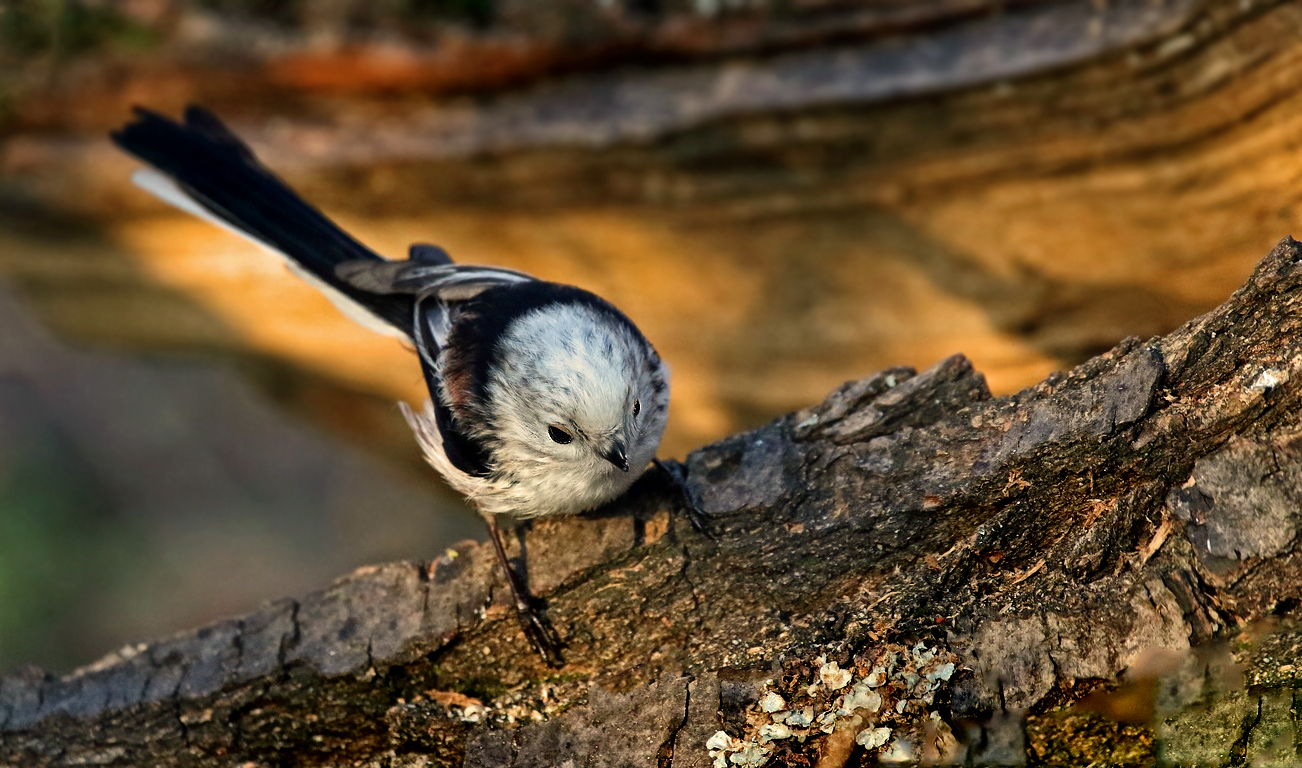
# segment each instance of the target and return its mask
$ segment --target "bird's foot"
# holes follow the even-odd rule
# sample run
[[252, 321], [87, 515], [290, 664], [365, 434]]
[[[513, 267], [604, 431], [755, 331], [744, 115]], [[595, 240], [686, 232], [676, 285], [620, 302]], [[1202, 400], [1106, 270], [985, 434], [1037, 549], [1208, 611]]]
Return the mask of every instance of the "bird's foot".
[[678, 502], [678, 509], [696, 531], [711, 541], [717, 541], [716, 537], [710, 529], [708, 517], [695, 503], [687, 487], [685, 466], [679, 462], [670, 460], [653, 459], [652, 464], [664, 477], [674, 491]]
[[515, 602], [516, 612], [526, 639], [546, 664], [554, 668], [562, 668], [565, 663], [562, 651], [566, 646], [547, 617], [541, 600], [537, 598], [526, 598]]
[[[545, 663], [557, 669], [565, 664], [561, 651], [565, 645], [545, 615], [545, 601], [533, 596], [528, 586], [526, 574], [516, 570], [506, 552], [496, 520], [491, 516], [484, 515], [484, 519], [497, 557], [511, 592], [517, 615], [526, 638]], [[524, 547], [524, 529], [517, 528], [522, 552]]]

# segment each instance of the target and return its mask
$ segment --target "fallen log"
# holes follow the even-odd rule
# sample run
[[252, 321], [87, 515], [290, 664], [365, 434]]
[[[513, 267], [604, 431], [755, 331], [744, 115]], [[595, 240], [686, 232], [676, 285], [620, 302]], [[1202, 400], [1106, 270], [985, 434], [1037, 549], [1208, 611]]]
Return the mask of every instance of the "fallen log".
[[[1086, 758], [1118, 763], [1151, 761], [1159, 747], [1187, 762], [1227, 762], [1266, 751], [1286, 725], [1300, 642], [1289, 623], [1302, 603], [1302, 439], [1298, 438], [1302, 384], [1302, 244], [1286, 238], [1225, 304], [1162, 338], [1134, 340], [1013, 396], [991, 398], [981, 375], [960, 355], [920, 372], [896, 368], [844, 385], [817, 405], [691, 453], [684, 465], [689, 490], [710, 528], [706, 537], [670, 514], [668, 501], [648, 492], [627, 496], [620, 516], [540, 521], [528, 537], [528, 570], [568, 648], [566, 667], [550, 670], [526, 646], [487, 545], [466, 543], [428, 563], [395, 563], [358, 570], [319, 592], [173, 637], [124, 649], [63, 678], [29, 670], [0, 681], [0, 765], [310, 766], [519, 765], [846, 765], [874, 759], [1015, 763]], [[1213, 707], [1188, 714], [1218, 669], [1247, 676]], [[1138, 719], [1117, 703], [1126, 691], [1141, 693]]]

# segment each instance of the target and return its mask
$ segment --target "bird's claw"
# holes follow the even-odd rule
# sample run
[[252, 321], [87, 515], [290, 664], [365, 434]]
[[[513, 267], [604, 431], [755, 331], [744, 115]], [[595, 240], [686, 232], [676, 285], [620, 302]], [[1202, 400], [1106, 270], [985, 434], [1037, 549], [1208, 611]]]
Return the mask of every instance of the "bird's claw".
[[516, 601], [517, 614], [526, 639], [546, 664], [554, 668], [563, 667], [565, 663], [562, 652], [565, 645], [541, 608], [529, 602]]
[[717, 541], [717, 536], [710, 530], [708, 517], [695, 503], [687, 487], [685, 467], [679, 462], [654, 459], [653, 464], [664, 476], [677, 493], [679, 510], [697, 532], [711, 541]]

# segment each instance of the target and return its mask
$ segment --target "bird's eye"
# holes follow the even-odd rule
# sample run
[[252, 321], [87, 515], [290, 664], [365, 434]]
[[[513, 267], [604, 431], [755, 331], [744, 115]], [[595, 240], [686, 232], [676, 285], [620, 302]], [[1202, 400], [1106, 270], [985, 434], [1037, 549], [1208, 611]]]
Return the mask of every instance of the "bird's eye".
[[639, 414], [640, 410], [640, 399], [635, 399], [633, 406], [632, 413], [635, 418]]
[[573, 441], [573, 436], [565, 430], [553, 425], [548, 425], [548, 433], [551, 439], [558, 444], [568, 444]]

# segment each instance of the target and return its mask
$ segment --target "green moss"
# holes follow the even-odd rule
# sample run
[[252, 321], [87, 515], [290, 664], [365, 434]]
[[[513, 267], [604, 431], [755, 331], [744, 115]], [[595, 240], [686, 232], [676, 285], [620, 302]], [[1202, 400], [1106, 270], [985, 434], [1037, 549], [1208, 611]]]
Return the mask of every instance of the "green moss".
[[470, 679], [455, 681], [455, 685], [451, 686], [452, 690], [485, 702], [490, 702], [507, 693], [511, 689], [496, 678], [488, 677], [476, 677]]
[[1027, 719], [1026, 728], [1031, 765], [1081, 765], [1146, 766], [1155, 764], [1158, 756], [1157, 743], [1152, 726], [1121, 724], [1096, 713], [1069, 710], [1045, 715], [1033, 715]]

